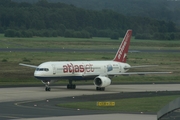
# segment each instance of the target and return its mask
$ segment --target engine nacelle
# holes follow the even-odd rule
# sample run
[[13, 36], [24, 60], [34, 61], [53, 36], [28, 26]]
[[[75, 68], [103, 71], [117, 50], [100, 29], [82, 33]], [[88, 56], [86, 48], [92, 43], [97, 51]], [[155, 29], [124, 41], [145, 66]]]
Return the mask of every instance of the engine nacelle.
[[111, 79], [107, 78], [109, 77], [101, 76], [97, 76], [94, 80], [94, 85], [97, 87], [105, 87], [111, 84]]

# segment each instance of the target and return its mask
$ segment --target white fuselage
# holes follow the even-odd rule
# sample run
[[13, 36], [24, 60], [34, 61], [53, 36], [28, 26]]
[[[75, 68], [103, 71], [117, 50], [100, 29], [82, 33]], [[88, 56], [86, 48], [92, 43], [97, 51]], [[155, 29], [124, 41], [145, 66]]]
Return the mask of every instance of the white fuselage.
[[126, 67], [130, 67], [130, 65], [126, 63], [117, 62], [113, 61], [55, 61], [53, 62], [46, 62], [39, 65], [36, 69], [34, 73], [34, 76], [39, 79], [44, 81], [65, 79], [80, 80], [86, 80], [95, 78], [96, 76], [103, 75], [107, 75], [107, 73], [111, 73], [114, 74], [119, 73], [123, 73], [127, 71], [128, 70], [123, 68]]

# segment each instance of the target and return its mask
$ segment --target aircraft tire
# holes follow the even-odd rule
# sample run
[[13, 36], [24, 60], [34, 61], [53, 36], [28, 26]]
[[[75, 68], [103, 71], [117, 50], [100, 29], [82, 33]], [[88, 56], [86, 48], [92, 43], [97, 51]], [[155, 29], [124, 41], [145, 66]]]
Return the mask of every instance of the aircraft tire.
[[105, 91], [105, 87], [103, 87], [102, 86], [101, 91]]
[[76, 89], [76, 85], [74, 83], [72, 86], [72, 89]]
[[67, 86], [67, 89], [70, 89], [69, 83]]
[[105, 91], [105, 87], [96, 87], [96, 90], [99, 91]]
[[76, 89], [76, 85], [74, 84], [68, 84], [67, 87], [67, 89]]
[[47, 88], [46, 86], [45, 91], [50, 91], [52, 89], [48, 87]]

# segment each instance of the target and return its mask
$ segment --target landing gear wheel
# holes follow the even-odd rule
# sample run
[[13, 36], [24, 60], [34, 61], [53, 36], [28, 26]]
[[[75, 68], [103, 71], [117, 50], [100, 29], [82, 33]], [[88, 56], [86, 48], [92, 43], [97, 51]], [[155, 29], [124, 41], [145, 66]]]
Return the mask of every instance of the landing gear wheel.
[[74, 84], [72, 84], [72, 80], [69, 80], [69, 84], [67, 85], [67, 89], [76, 89], [76, 85]]
[[76, 85], [74, 84], [68, 84], [67, 87], [67, 89], [76, 89]]
[[96, 90], [99, 91], [105, 91], [105, 87], [96, 87]]
[[70, 89], [70, 84], [68, 84], [67, 87], [67, 89]]
[[49, 85], [50, 85], [50, 81], [43, 81], [42, 79], [42, 83], [45, 84], [45, 91], [50, 91], [51, 89]]
[[46, 91], [50, 91], [52, 89], [50, 87], [46, 87], [45, 90]]
[[76, 85], [74, 83], [72, 86], [72, 89], [76, 89]]

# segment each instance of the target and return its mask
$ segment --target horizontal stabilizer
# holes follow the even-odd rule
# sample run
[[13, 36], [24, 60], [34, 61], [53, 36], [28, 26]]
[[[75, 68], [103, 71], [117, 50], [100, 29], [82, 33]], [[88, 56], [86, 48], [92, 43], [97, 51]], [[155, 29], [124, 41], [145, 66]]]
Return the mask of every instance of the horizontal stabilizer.
[[136, 66], [124, 67], [124, 69], [139, 68], [148, 67], [155, 67], [159, 65], [139, 65], [141, 66]]

